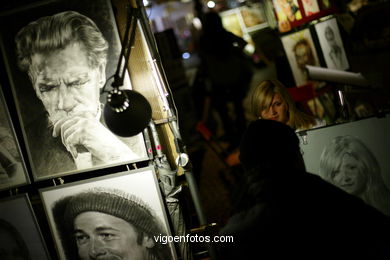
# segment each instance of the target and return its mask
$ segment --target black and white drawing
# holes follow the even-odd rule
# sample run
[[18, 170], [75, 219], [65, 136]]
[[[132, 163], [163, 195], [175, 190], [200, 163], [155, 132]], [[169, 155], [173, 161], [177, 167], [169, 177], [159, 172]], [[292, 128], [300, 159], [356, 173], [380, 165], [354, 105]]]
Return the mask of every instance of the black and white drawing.
[[163, 260], [176, 259], [173, 243], [163, 243], [156, 238], [162, 235], [169, 235], [170, 231], [155, 173], [151, 166], [143, 169], [126, 172], [65, 185], [58, 187], [43, 189], [40, 192], [49, 221], [60, 259], [99, 259], [99, 257], [111, 258], [146, 260], [150, 259]]
[[0, 190], [7, 189], [29, 183], [29, 178], [25, 166], [23, 158], [15, 132], [10, 117], [9, 112], [6, 105], [4, 97], [1, 88], [0, 91]]
[[390, 116], [383, 118], [378, 118], [374, 117], [353, 122], [336, 125], [314, 130], [307, 131], [307, 136], [301, 138], [301, 147], [306, 167], [309, 172], [319, 175], [324, 179], [343, 190], [360, 198], [367, 203], [381, 211], [390, 217], [390, 163], [389, 159], [390, 149], [390, 139], [388, 135], [390, 128]]
[[43, 239], [29, 200], [27, 194], [20, 195], [5, 199], [0, 200], [0, 253], [1, 259], [16, 259], [20, 260], [41, 259], [43, 260], [50, 259]]
[[345, 70], [349, 68], [349, 64], [344, 48], [341, 36], [338, 27], [336, 18], [333, 18], [316, 24], [315, 28], [326, 64], [327, 67], [333, 69]]
[[[120, 50], [120, 41], [110, 0], [90, 1], [62, 0], [40, 2], [30, 7], [0, 15], [1, 22], [14, 21], [0, 31], [2, 48], [9, 78], [19, 114], [23, 132], [31, 162], [34, 179], [45, 179], [147, 159], [146, 151], [142, 134], [132, 137], [124, 138], [114, 135], [105, 125], [102, 115], [102, 109], [107, 97], [100, 94], [105, 85], [109, 85], [118, 63]], [[123, 88], [130, 88], [130, 81], [128, 77]]]

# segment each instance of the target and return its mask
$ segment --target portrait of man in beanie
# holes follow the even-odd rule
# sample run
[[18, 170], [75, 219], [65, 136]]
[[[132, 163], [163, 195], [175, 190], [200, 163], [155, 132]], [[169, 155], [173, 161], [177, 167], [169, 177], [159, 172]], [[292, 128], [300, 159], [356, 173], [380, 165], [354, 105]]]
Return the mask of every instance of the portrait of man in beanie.
[[[104, 178], [100, 180], [76, 185], [71, 184], [64, 188], [50, 190], [42, 193], [45, 203], [47, 214], [52, 221], [51, 226], [56, 241], [60, 259], [79, 259], [83, 260], [104, 259], [143, 260], [164, 260], [175, 259], [173, 250], [169, 243], [160, 243], [156, 237], [165, 236], [169, 234], [169, 229], [161, 220], [162, 206], [160, 212], [156, 212], [156, 204], [152, 195], [144, 199], [144, 195], [133, 189], [134, 185], [142, 186], [145, 191], [145, 184], [149, 183], [148, 191], [156, 189], [155, 195], [159, 195], [154, 180], [153, 171], [149, 169], [146, 173], [142, 172], [129, 174], [122, 173], [111, 179]], [[134, 183], [127, 189], [117, 184], [129, 183], [131, 178]], [[57, 197], [50, 203], [49, 197]], [[152, 209], [149, 202], [155, 205]], [[161, 197], [157, 196], [157, 203]]]

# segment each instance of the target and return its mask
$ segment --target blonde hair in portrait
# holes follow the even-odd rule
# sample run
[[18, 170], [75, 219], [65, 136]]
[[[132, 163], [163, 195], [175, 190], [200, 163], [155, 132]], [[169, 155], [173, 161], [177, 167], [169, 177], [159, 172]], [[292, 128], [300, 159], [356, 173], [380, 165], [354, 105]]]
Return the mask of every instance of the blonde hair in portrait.
[[282, 100], [286, 104], [287, 108], [287, 125], [296, 130], [302, 130], [310, 128], [315, 124], [315, 118], [301, 111], [297, 108], [295, 103], [289, 93], [287, 89], [282, 83], [277, 80], [265, 80], [253, 88], [249, 96], [250, 108], [252, 114], [256, 119], [261, 118], [262, 111], [268, 110], [271, 106], [274, 98], [276, 94], [279, 94]]
[[[347, 135], [335, 137], [323, 150], [320, 159], [319, 175], [325, 180], [354, 195], [358, 196], [368, 204], [376, 208], [390, 217], [390, 191], [385, 184], [381, 172], [380, 166], [376, 158], [370, 149], [359, 139], [353, 136]], [[352, 158], [349, 163], [345, 161], [345, 156]], [[336, 176], [341, 174], [341, 177]], [[348, 186], [343, 187], [344, 184]]]

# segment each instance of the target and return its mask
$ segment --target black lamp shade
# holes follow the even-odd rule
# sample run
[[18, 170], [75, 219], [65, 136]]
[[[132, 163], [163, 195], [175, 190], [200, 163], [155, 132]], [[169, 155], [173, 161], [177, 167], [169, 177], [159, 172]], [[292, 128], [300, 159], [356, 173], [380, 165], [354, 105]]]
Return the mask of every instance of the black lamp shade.
[[133, 90], [114, 90], [108, 94], [107, 102], [104, 107], [104, 119], [107, 126], [114, 134], [124, 137], [128, 137], [136, 135], [144, 130], [151, 120], [152, 112], [151, 106], [144, 96]]

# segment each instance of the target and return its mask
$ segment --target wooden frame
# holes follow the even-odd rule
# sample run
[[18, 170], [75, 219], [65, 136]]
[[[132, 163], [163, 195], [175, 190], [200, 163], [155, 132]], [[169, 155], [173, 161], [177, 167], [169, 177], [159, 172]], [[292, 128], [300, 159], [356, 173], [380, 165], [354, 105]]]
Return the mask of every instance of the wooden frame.
[[[118, 32], [110, 0], [54, 0], [38, 2], [34, 4], [0, 14], [0, 21], [10, 25], [0, 30], [0, 39], [1, 49], [4, 57], [10, 85], [15, 101], [31, 165], [34, 180], [40, 180], [63, 176], [122, 164], [135, 162], [148, 159], [142, 133], [134, 137], [124, 138], [113, 135], [105, 126], [101, 116], [96, 122], [96, 127], [82, 128], [75, 124], [74, 130], [79, 132], [87, 130], [92, 136], [101, 133], [99, 138], [92, 138], [90, 144], [96, 145], [98, 142], [100, 147], [106, 147], [108, 150], [98, 149], [91, 149], [84, 143], [73, 145], [63, 145], [64, 141], [57, 137], [53, 138], [52, 130], [48, 126], [47, 112], [47, 102], [42, 102], [37, 93], [44, 91], [33, 87], [27, 73], [20, 70], [17, 65], [17, 60], [15, 50], [15, 35], [29, 23], [42, 17], [57, 14], [66, 10], [76, 11], [92, 20], [108, 43], [107, 62], [105, 68], [105, 85], [109, 85], [115, 72], [118, 61], [121, 46]], [[106, 103], [106, 95], [102, 94], [96, 103], [101, 103], [101, 107]], [[114, 151], [118, 145], [114, 145], [112, 141], [125, 149], [113, 156]], [[131, 88], [130, 79], [126, 78], [123, 88]], [[75, 120], [76, 116], [70, 112], [70, 119]], [[65, 138], [62, 130], [56, 135]], [[103, 87], [103, 78], [99, 82], [99, 87]], [[79, 98], [89, 100], [89, 95]], [[96, 120], [99, 113], [94, 112]], [[73, 150], [72, 154], [66, 150]], [[80, 161], [79, 165], [74, 161]], [[100, 155], [96, 156], [98, 150]]]

